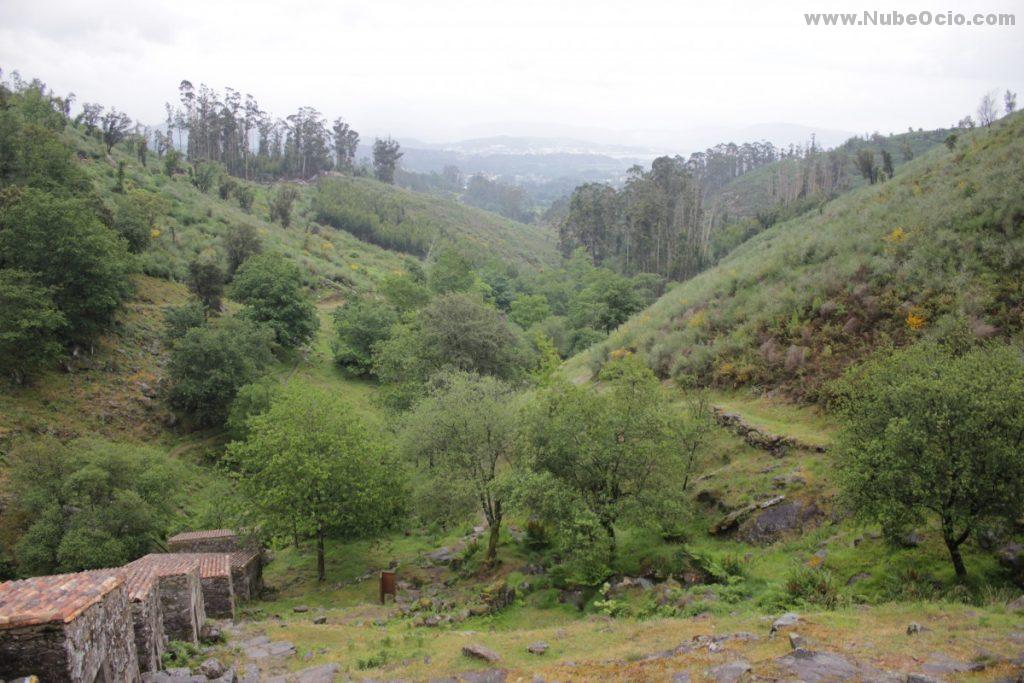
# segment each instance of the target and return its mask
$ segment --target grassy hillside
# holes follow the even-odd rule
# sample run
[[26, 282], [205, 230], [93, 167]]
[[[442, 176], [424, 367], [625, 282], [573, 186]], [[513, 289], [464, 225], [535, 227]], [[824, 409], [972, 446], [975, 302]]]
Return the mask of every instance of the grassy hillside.
[[902, 345], [922, 337], [960, 335], [972, 339], [995, 337], [1019, 339], [1024, 322], [1024, 259], [1024, 203], [1024, 116], [1016, 114], [986, 129], [965, 133], [953, 151], [940, 146], [904, 165], [893, 180], [855, 190], [811, 212], [772, 227], [740, 246], [713, 268], [667, 292], [658, 302], [620, 327], [608, 340], [570, 361], [569, 372], [578, 377], [599, 368], [612, 350], [625, 347], [641, 353], [660, 376], [686, 384], [730, 388], [744, 386], [785, 389], [790, 394], [812, 400], [821, 399], [823, 384], [853, 362], [886, 344]]
[[509, 262], [537, 266], [552, 265], [557, 261], [554, 232], [544, 226], [519, 223], [486, 211], [437, 196], [383, 184], [367, 178], [336, 175], [319, 180], [313, 199], [313, 218], [333, 227], [351, 232], [370, 242], [418, 255], [426, 255], [440, 239], [453, 240], [479, 259], [496, 258]]
[[[802, 159], [787, 158], [758, 167], [734, 179], [708, 198], [711, 212], [727, 223], [752, 218], [759, 212], [766, 211], [781, 202], [780, 193], [784, 178], [800, 178]], [[862, 149], [876, 152], [876, 163], [881, 164], [881, 151], [890, 153], [896, 170], [907, 162], [903, 152], [904, 145], [909, 148], [914, 158], [921, 156], [934, 147], [941, 144], [952, 131], [943, 129], [928, 131], [909, 132], [894, 135], [873, 137], [869, 139], [853, 138], [837, 149], [846, 155], [842, 172], [848, 180], [851, 190], [868, 184], [855, 167], [855, 154]]]
[[546, 228], [522, 224], [449, 200], [408, 191], [365, 178], [330, 177], [321, 181], [321, 185], [295, 183], [298, 193], [289, 228], [269, 219], [269, 204], [278, 186], [243, 183], [253, 191], [254, 201], [249, 211], [243, 210], [233, 198], [221, 199], [216, 186], [203, 193], [182, 173], [169, 178], [164, 172], [161, 159], [151, 155], [146, 169], [130, 151], [118, 145], [108, 157], [102, 142], [69, 125], [64, 134], [101, 197], [113, 204], [118, 162], [124, 162], [126, 186], [152, 192], [165, 201], [166, 213], [158, 219], [151, 246], [140, 257], [142, 271], [151, 276], [181, 281], [185, 278], [189, 260], [206, 249], [217, 249], [229, 225], [246, 223], [255, 227], [266, 249], [279, 251], [297, 260], [307, 273], [309, 285], [360, 291], [372, 290], [382, 277], [405, 266], [406, 260], [424, 254], [407, 255], [378, 246], [347, 231], [320, 223], [313, 207], [322, 187], [330, 187], [332, 199], [343, 205], [380, 216], [379, 224], [391, 234], [430, 235], [432, 243], [444, 237], [478, 258], [493, 256], [525, 266], [551, 265], [556, 257], [553, 237]]

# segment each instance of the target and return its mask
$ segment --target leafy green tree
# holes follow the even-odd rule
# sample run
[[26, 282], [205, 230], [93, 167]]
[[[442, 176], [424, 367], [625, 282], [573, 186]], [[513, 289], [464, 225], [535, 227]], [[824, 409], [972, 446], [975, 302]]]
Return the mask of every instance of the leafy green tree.
[[115, 207], [113, 227], [126, 241], [131, 252], [141, 254], [152, 242], [158, 219], [169, 211], [170, 206], [167, 200], [159, 194], [139, 189], [132, 189], [117, 199]]
[[275, 333], [278, 344], [285, 348], [295, 348], [310, 341], [319, 329], [319, 318], [315, 307], [303, 290], [302, 272], [299, 267], [278, 254], [268, 253], [249, 258], [237, 271], [232, 288], [232, 298], [247, 306], [242, 315], [252, 320], [268, 325]]
[[209, 311], [220, 311], [222, 306], [222, 298], [225, 286], [225, 275], [219, 259], [216, 253], [208, 250], [199, 255], [190, 262], [187, 284], [190, 291]]
[[222, 242], [227, 258], [227, 273], [229, 278], [233, 277], [240, 266], [249, 258], [262, 252], [262, 243], [255, 227], [249, 224], [231, 224], [222, 237]]
[[17, 383], [22, 384], [36, 372], [55, 360], [62, 352], [62, 346], [58, 340], [66, 324], [65, 316], [55, 307], [50, 290], [37, 284], [31, 274], [15, 269], [2, 269], [0, 273], [0, 374], [7, 376]]
[[168, 177], [172, 177], [176, 174], [181, 172], [181, 166], [182, 154], [171, 146], [167, 151], [164, 157], [164, 172]]
[[388, 304], [363, 298], [357, 298], [337, 308], [333, 314], [336, 336], [332, 346], [336, 363], [360, 375], [370, 374], [373, 367], [373, 350], [376, 344], [385, 340], [389, 337], [392, 326], [397, 322], [397, 315]]
[[316, 538], [318, 581], [326, 579], [325, 539], [350, 540], [375, 536], [401, 520], [402, 471], [391, 457], [380, 434], [371, 433], [334, 393], [293, 382], [273, 400], [269, 409], [248, 421], [249, 437], [228, 447], [229, 456], [239, 469], [241, 486], [249, 501], [254, 520], [273, 535], [284, 536], [295, 534]]
[[373, 164], [375, 176], [379, 181], [390, 184], [394, 182], [394, 175], [399, 160], [403, 155], [398, 142], [389, 137], [384, 139], [376, 138], [373, 147]]
[[435, 292], [441, 294], [452, 292], [466, 292], [473, 286], [475, 279], [472, 261], [455, 248], [449, 246], [440, 250], [429, 271], [428, 282], [431, 289]]
[[33, 274], [40, 285], [50, 289], [57, 309], [66, 317], [71, 341], [89, 342], [106, 327], [132, 289], [126, 245], [112, 230], [102, 224], [86, 201], [73, 198], [62, 198], [47, 192], [29, 188], [9, 188], [0, 193], [0, 268], [17, 268]]
[[248, 213], [251, 209], [255, 198], [255, 194], [252, 188], [247, 185], [240, 185], [235, 191], [235, 196], [241, 208]]
[[510, 318], [524, 329], [542, 321], [550, 315], [550, 307], [545, 296], [537, 294], [524, 294], [515, 298], [511, 303]]
[[397, 311], [403, 313], [421, 308], [429, 301], [431, 294], [423, 282], [415, 278], [411, 273], [394, 273], [386, 276], [379, 286], [380, 292]]
[[106, 146], [109, 155], [113, 146], [124, 140], [133, 121], [125, 114], [114, 109], [112, 109], [102, 116], [102, 131], [103, 141]]
[[850, 370], [836, 388], [843, 429], [837, 441], [839, 480], [848, 506], [864, 519], [879, 522], [891, 536], [929, 518], [937, 521], [958, 578], [967, 576], [961, 547], [984, 522], [1001, 520], [1011, 524], [1019, 517], [1024, 491], [1024, 362], [1019, 349], [994, 344], [958, 354], [934, 343], [920, 343], [910, 348], [874, 358]]
[[588, 278], [591, 282], [579, 294], [570, 305], [570, 318], [576, 328], [590, 327], [610, 332], [626, 321], [632, 314], [642, 309], [642, 302], [630, 280], [605, 269], [598, 269]]
[[273, 330], [244, 319], [226, 318], [209, 325], [190, 329], [172, 346], [168, 367], [171, 384], [169, 399], [173, 407], [191, 416], [197, 426], [205, 427], [223, 424], [231, 405], [241, 387], [256, 380], [272, 361]]
[[293, 185], [287, 184], [280, 185], [277, 191], [270, 200], [270, 221], [279, 221], [283, 227], [287, 228], [291, 225], [292, 208], [299, 195], [298, 191]]
[[167, 307], [163, 308], [164, 328], [163, 339], [169, 347], [187, 334], [189, 330], [202, 326], [206, 323], [207, 308], [199, 301], [189, 301], [188, 303], [175, 307]]
[[505, 496], [498, 479], [502, 470], [516, 462], [517, 412], [514, 390], [499, 379], [462, 372], [453, 372], [434, 378], [430, 395], [418, 404], [404, 420], [401, 440], [402, 450], [409, 459], [424, 465], [435, 490], [461, 503], [464, 511], [475, 509], [483, 514], [489, 526], [489, 537], [485, 560], [489, 566], [495, 562], [501, 524], [505, 513]]
[[531, 453], [530, 468], [549, 484], [561, 489], [560, 498], [572, 500], [574, 505], [588, 512], [605, 532], [610, 558], [615, 554], [615, 525], [625, 514], [642, 523], [662, 522], [679, 514], [678, 501], [690, 464], [684, 453], [699, 448], [706, 432], [691, 427], [685, 413], [678, 408], [650, 370], [637, 358], [629, 356], [610, 362], [599, 375], [602, 390], [563, 382], [554, 384], [538, 396], [526, 425], [526, 437]]
[[8, 457], [12, 519], [28, 520], [14, 548], [19, 571], [28, 575], [73, 571], [121, 565], [154, 549], [163, 537], [180, 498], [187, 472], [181, 463], [158, 451], [137, 445], [117, 445], [101, 441], [78, 440], [66, 446], [49, 436], [16, 441]]

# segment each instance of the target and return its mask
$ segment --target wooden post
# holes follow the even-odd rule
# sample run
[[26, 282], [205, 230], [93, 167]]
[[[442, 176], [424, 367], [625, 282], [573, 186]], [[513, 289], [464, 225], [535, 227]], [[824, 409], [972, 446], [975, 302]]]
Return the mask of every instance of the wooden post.
[[381, 604], [386, 604], [386, 595], [390, 594], [395, 601], [397, 599], [396, 578], [396, 573], [393, 571], [381, 571], [380, 576], [380, 600]]

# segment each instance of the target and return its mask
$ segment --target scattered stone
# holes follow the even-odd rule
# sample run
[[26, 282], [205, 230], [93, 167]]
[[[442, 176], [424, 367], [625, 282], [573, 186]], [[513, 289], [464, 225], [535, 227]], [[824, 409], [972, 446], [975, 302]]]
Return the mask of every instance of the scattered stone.
[[917, 548], [923, 541], [922, 536], [916, 532], [910, 532], [899, 539], [899, 543], [902, 547], [909, 548]]
[[209, 679], [217, 679], [224, 675], [226, 669], [225, 665], [215, 658], [209, 658], [201, 663], [198, 670]]
[[942, 680], [918, 673], [912, 673], [907, 675], [906, 679], [906, 683], [942, 683]]
[[295, 674], [295, 679], [297, 683], [333, 683], [339, 670], [338, 664], [326, 664], [301, 670]]
[[773, 634], [783, 629], [795, 626], [800, 622], [800, 618], [798, 614], [791, 612], [784, 614], [773, 621], [770, 632]]
[[851, 586], [871, 578], [871, 574], [864, 572], [859, 572], [850, 577], [847, 582], [846, 586]]
[[796, 650], [805, 648], [806, 643], [805, 639], [800, 635], [794, 632], [790, 632], [788, 635], [789, 642], [791, 649]]
[[529, 645], [527, 649], [529, 653], [537, 655], [542, 655], [549, 649], [549, 645], [545, 642], [537, 642]]
[[293, 607], [293, 612], [298, 613], [305, 613], [309, 611], [309, 607], [304, 605], [301, 605]]
[[504, 683], [507, 679], [508, 675], [506, 671], [498, 669], [492, 669], [480, 671], [461, 673], [456, 680], [460, 683]]
[[984, 663], [968, 663], [957, 661], [942, 653], [935, 652], [931, 654], [925, 664], [921, 667], [926, 673], [939, 675], [948, 674], [958, 674], [982, 670], [986, 667]]
[[570, 604], [574, 606], [579, 610], [583, 609], [585, 605], [585, 597], [583, 591], [579, 589], [563, 589], [559, 594], [558, 602], [564, 604]]
[[1021, 596], [1007, 604], [1007, 610], [1011, 612], [1020, 612], [1024, 611], [1024, 595]]
[[497, 663], [501, 658], [497, 653], [482, 645], [478, 644], [469, 644], [462, 647], [462, 654], [465, 656], [486, 661], [490, 663]]
[[916, 622], [911, 622], [906, 629], [906, 635], [914, 635], [919, 634], [922, 630], [921, 625]]
[[313, 618], [312, 623], [317, 625], [326, 624], [327, 620], [327, 616], [318, 616]]
[[215, 683], [239, 683], [239, 680], [235, 671], [233, 668], [228, 668], [223, 675], [218, 678], [214, 679]]
[[713, 525], [709, 528], [709, 533], [713, 535], [718, 535], [730, 532], [739, 526], [740, 522], [758, 509], [766, 509], [779, 503], [786, 498], [782, 495], [778, 495], [761, 502], [752, 504], [738, 509], [731, 512], [718, 522]]
[[205, 644], [213, 644], [221, 642], [225, 639], [220, 628], [213, 624], [208, 623], [203, 626], [200, 636], [200, 640]]
[[803, 649], [799, 649], [777, 660], [777, 661], [801, 681], [805, 683], [817, 683], [852, 680], [861, 678], [861, 672], [858, 667], [846, 659], [836, 654], [825, 652], [819, 652]]
[[691, 683], [691, 675], [687, 672], [677, 672], [672, 675], [672, 683]]
[[747, 673], [751, 670], [751, 666], [748, 662], [741, 660], [732, 662], [715, 667], [708, 670], [708, 676], [714, 679], [716, 683], [737, 683]]

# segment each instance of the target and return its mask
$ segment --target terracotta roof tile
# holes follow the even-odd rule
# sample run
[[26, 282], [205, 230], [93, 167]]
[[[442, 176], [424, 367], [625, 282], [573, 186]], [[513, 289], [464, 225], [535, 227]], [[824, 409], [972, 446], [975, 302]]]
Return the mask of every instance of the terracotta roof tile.
[[174, 554], [160, 554], [154, 553], [142, 557], [130, 563], [123, 568], [126, 574], [130, 600], [142, 600], [151, 589], [158, 577], [179, 575], [196, 572], [200, 569], [199, 559], [188, 555]]
[[106, 595], [126, 582], [125, 572], [117, 570], [99, 570], [90, 572], [36, 577], [29, 579], [0, 583], [0, 629], [4, 629], [52, 623], [69, 623], [88, 608], [102, 600]]
[[172, 543], [174, 542], [196, 540], [231, 537], [236, 536], [236, 533], [230, 529], [217, 529], [213, 530], [202, 530], [178, 533], [167, 540]]
[[246, 551], [237, 551], [230, 554], [230, 563], [232, 567], [243, 567], [250, 563], [253, 560], [259, 557], [260, 553], [258, 550], [248, 550]]
[[[177, 564], [198, 562], [201, 577], [206, 578], [230, 575], [231, 560], [229, 553], [166, 553], [148, 555], [135, 562], [152, 558], [160, 558], [159, 561], [169, 566]], [[158, 561], [154, 559], [148, 561]]]

